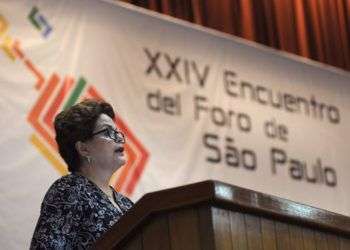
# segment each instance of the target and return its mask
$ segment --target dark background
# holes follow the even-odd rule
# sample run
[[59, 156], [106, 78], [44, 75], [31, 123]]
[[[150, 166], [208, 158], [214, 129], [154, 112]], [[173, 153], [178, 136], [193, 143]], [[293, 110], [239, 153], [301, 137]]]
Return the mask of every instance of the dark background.
[[350, 0], [119, 0], [126, 2], [201, 25], [263, 44], [285, 51], [338, 67], [350, 71]]

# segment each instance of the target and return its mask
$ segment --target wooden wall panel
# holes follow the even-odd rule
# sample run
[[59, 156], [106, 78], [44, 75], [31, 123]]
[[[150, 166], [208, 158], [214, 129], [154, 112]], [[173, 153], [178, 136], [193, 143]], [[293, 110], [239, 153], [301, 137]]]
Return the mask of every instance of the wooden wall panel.
[[277, 250], [276, 237], [276, 232], [275, 223], [274, 221], [263, 218], [261, 218], [261, 229], [262, 237], [263, 249], [265, 250], [269, 249], [270, 250]]
[[246, 234], [246, 226], [245, 221], [244, 214], [237, 212], [230, 212], [230, 227], [231, 233], [232, 249], [247, 250], [248, 250], [248, 246]]
[[[116, 249], [131, 250], [155, 250], [159, 249], [170, 250], [270, 250], [350, 250], [350, 218], [344, 216], [272, 196], [214, 181], [205, 181], [203, 182], [161, 191], [148, 194], [137, 203], [132, 210], [105, 234], [95, 246], [96, 250]], [[223, 196], [218, 190], [230, 191], [231, 197]], [[285, 209], [293, 206], [293, 211]]]
[[[141, 232], [137, 232], [134, 237], [129, 240], [123, 248], [123, 250], [143, 250], [142, 239], [142, 234]], [[114, 250], [119, 250], [119, 248], [114, 248]]]
[[200, 242], [199, 227], [198, 229], [199, 224], [197, 212], [194, 208], [190, 209], [186, 209], [174, 211], [169, 214], [169, 224], [170, 244], [172, 250], [200, 250]]
[[149, 223], [145, 224], [142, 232], [136, 233], [134, 237], [128, 241], [122, 250], [350, 250], [350, 239], [340, 237], [334, 234], [318, 231], [310, 228], [273, 220], [258, 216], [240, 212], [227, 210], [221, 208], [204, 205], [199, 207], [174, 210], [167, 214], [153, 216]]
[[167, 215], [160, 215], [158, 216], [153, 218], [149, 223], [144, 226], [142, 234], [143, 234], [142, 238], [143, 248], [145, 250], [170, 250], [170, 243], [169, 230], [168, 219]]
[[280, 222], [275, 222], [276, 233], [276, 237], [277, 249], [281, 249], [290, 250], [291, 243], [290, 242], [290, 238], [288, 224]]
[[215, 249], [218, 250], [229, 250], [233, 249], [232, 242], [231, 238], [230, 211], [219, 208], [213, 207], [212, 210], [213, 226], [215, 234], [214, 238], [215, 240]]
[[290, 249], [293, 250], [302, 250], [304, 249], [303, 238], [303, 231], [302, 227], [301, 227], [294, 225], [289, 225], [290, 244]]
[[328, 250], [338, 250], [340, 249], [339, 240], [337, 236], [332, 234], [328, 234], [327, 237], [327, 244]]
[[339, 243], [340, 245], [339, 249], [342, 250], [349, 250], [350, 248], [350, 239], [346, 238], [339, 238]]
[[212, 208], [212, 213], [215, 242], [215, 248], [206, 248], [211, 249], [227, 250], [231, 249], [238, 250], [299, 250], [342, 250], [350, 248], [350, 240], [345, 238], [340, 238], [333, 234], [315, 230], [310, 228], [284, 222], [277, 221], [245, 213], [225, 210], [220, 208]]
[[316, 247], [317, 250], [328, 250], [327, 238], [325, 233], [316, 231], [315, 230], [314, 235]]
[[212, 208], [208, 205], [204, 205], [197, 208], [198, 222], [199, 232], [199, 236], [201, 244], [201, 249], [204, 250], [210, 250], [215, 249], [214, 231], [213, 229]]
[[248, 249], [253, 250], [253, 249], [258, 250], [263, 250], [261, 229], [260, 218], [252, 215], [246, 214], [245, 215], [246, 233], [247, 235]]
[[317, 250], [316, 247], [314, 236], [314, 231], [310, 229], [307, 228], [303, 228], [303, 236], [304, 250]]

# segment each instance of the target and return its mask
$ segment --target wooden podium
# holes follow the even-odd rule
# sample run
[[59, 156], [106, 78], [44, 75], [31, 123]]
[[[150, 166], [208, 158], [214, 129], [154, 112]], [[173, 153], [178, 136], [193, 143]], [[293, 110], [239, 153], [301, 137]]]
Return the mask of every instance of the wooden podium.
[[147, 194], [137, 202], [133, 208], [96, 243], [95, 249], [161, 250], [187, 250], [202, 249], [207, 250], [240, 249], [289, 250], [294, 249], [309, 250], [350, 250], [350, 218], [306, 205], [216, 181], [206, 181], [198, 183]]

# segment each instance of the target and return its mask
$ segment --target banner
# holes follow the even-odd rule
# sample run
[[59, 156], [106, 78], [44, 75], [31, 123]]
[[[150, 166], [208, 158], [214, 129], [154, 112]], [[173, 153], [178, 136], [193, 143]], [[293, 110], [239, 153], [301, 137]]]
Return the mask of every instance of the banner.
[[348, 197], [350, 170], [348, 166], [349, 155], [347, 144], [350, 140], [348, 129], [350, 122], [350, 73], [329, 67], [236, 38], [127, 5], [112, 2], [87, 0], [63, 1], [0, 1], [0, 115], [0, 153], [2, 161], [0, 169], [0, 205], [1, 230], [0, 243], [3, 249], [19, 249], [28, 248], [45, 192], [54, 181], [68, 172], [58, 153], [52, 121], [58, 112], [85, 98], [101, 98], [111, 103], [117, 112], [117, 125], [127, 136], [126, 152], [128, 163], [112, 177], [111, 182], [117, 189], [135, 201], [148, 192], [209, 179], [218, 180], [350, 216], [350, 206]]

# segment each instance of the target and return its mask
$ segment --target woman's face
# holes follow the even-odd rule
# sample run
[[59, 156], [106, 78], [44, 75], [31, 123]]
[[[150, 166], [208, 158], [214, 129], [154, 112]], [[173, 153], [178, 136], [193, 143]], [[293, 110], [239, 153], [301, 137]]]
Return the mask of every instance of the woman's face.
[[[106, 131], [106, 129], [117, 131], [114, 121], [106, 114], [101, 114], [97, 120], [93, 134], [95, 134], [89, 142], [89, 150], [93, 166], [107, 170], [115, 171], [125, 164], [124, 146], [123, 142], [117, 142], [110, 137], [110, 135], [114, 131]], [[101, 133], [95, 133], [99, 131]]]

